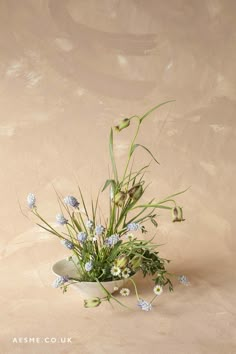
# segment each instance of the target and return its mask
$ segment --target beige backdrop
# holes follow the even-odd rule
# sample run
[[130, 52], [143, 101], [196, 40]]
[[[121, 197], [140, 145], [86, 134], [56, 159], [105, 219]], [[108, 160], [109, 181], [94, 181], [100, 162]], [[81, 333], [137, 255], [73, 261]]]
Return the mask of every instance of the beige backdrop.
[[[134, 354], [158, 353], [163, 354], [236, 354], [235, 313], [235, 183], [235, 85], [236, 35], [235, 18], [236, 4], [234, 0], [138, 0], [0, 0], [0, 120], [1, 255], [0, 263], [1, 275], [1, 353], [54, 354]], [[160, 213], [157, 241], [166, 243], [161, 254], [172, 259], [170, 271], [186, 274], [192, 283], [190, 287], [181, 286], [175, 280], [175, 293], [164, 293], [151, 313], [144, 313], [135, 308], [133, 314], [120, 308], [111, 309], [108, 304], [93, 310], [84, 309], [78, 294], [71, 289], [66, 295], [51, 287], [52, 280], [51, 265], [67, 253], [56, 239], [42, 232], [20, 213], [19, 202], [25, 212], [25, 199], [28, 192], [36, 193], [40, 211], [53, 222], [58, 208], [53, 186], [63, 194], [78, 195], [76, 184], [78, 179], [88, 199], [99, 188], [108, 175], [108, 152], [107, 148], [109, 128], [123, 117], [143, 113], [154, 105], [169, 99], [177, 100], [154, 113], [145, 123], [139, 141], [152, 149], [161, 164], [157, 167], [153, 164], [148, 178], [152, 183], [147, 194], [162, 197], [191, 185], [191, 189], [178, 200], [184, 207], [186, 222], [177, 225], [172, 224], [168, 213]], [[72, 344], [13, 344], [13, 337], [72, 337]], [[129, 132], [116, 136], [117, 157], [121, 166], [124, 161]], [[142, 294], [147, 300], [152, 296], [151, 281], [141, 282]], [[140, 165], [150, 159], [142, 152], [139, 156]], [[101, 208], [105, 207], [105, 195], [101, 203]], [[133, 296], [127, 301], [131, 304], [135, 301]]]

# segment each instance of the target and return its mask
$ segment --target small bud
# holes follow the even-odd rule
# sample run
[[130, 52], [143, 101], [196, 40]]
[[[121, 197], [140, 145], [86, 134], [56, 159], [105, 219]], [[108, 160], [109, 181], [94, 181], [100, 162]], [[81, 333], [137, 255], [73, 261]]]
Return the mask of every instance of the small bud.
[[125, 268], [129, 261], [128, 257], [126, 256], [120, 256], [114, 261], [116, 262], [114, 262], [117, 267], [121, 268]]
[[134, 256], [131, 261], [130, 264], [131, 262], [131, 266], [133, 270], [137, 270], [139, 267], [140, 269], [140, 267], [142, 263], [142, 257], [138, 256]]
[[100, 298], [96, 297], [92, 298], [89, 299], [85, 300], [84, 301], [84, 307], [87, 308], [91, 308], [99, 306], [101, 303], [101, 302]]
[[184, 221], [183, 216], [183, 212], [181, 207], [175, 206], [177, 207], [172, 208], [172, 221], [175, 222], [179, 222]]
[[29, 193], [27, 197], [27, 203], [30, 209], [32, 209], [36, 207], [35, 202], [36, 204], [36, 198], [34, 194], [30, 193]]
[[143, 189], [142, 185], [137, 185], [133, 187], [128, 191], [128, 193], [131, 199], [134, 199], [132, 200], [136, 201], [141, 197], [143, 193]]
[[127, 195], [125, 192], [121, 191], [117, 193], [113, 199], [114, 203], [118, 206], [122, 207], [124, 205]]
[[78, 208], [79, 204], [80, 204], [76, 198], [72, 196], [66, 196], [64, 199], [64, 203], [69, 206], [76, 208]]
[[115, 130], [119, 132], [124, 129], [128, 127], [130, 124], [130, 119], [126, 118], [124, 119], [123, 119], [119, 125], [115, 126]]

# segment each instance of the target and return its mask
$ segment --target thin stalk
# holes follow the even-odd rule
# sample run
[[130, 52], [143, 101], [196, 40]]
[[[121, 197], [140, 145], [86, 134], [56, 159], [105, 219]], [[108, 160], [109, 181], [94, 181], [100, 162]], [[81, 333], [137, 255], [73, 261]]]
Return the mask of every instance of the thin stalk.
[[35, 210], [33, 211], [32, 211], [37, 217], [51, 229], [54, 233], [56, 235], [60, 238], [63, 238], [55, 229], [42, 218], [36, 210]]
[[150, 302], [151, 305], [157, 297], [159, 295], [155, 295], [151, 301]]
[[128, 279], [132, 282], [132, 283], [134, 287], [135, 291], [135, 293], [138, 301], [140, 299], [138, 294], [137, 287], [133, 279], [131, 278]]
[[135, 141], [139, 132], [141, 122], [140, 121], [139, 119], [137, 130], [136, 131], [133, 139], [130, 146], [128, 158], [124, 172], [122, 180], [123, 182], [126, 176], [126, 173], [129, 165], [132, 154], [132, 149]]

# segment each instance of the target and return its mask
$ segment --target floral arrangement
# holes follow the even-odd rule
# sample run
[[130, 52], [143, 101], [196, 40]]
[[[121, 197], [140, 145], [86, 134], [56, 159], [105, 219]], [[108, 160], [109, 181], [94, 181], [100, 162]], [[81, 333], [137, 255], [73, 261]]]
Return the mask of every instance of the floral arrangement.
[[[77, 282], [97, 282], [104, 291], [104, 297], [95, 297], [84, 300], [84, 307], [97, 307], [104, 301], [115, 301], [124, 306], [127, 306], [105, 288], [104, 282], [124, 279], [133, 285], [138, 307], [145, 311], [151, 310], [153, 301], [162, 294], [166, 285], [171, 292], [173, 288], [166, 266], [170, 261], [160, 257], [157, 244], [153, 243], [153, 239], [147, 240], [139, 237], [147, 232], [146, 225], [149, 221], [156, 227], [158, 227], [156, 209], [164, 209], [171, 213], [173, 222], [180, 222], [184, 221], [182, 208], [176, 202], [174, 197], [186, 191], [183, 191], [170, 195], [163, 199], [158, 201], [154, 198], [144, 204], [141, 200], [147, 187], [144, 177], [151, 162], [136, 171], [133, 170], [133, 157], [138, 149], [144, 149], [156, 163], [159, 163], [148, 148], [136, 142], [141, 127], [144, 121], [154, 110], [171, 101], [167, 101], [156, 106], [140, 117], [136, 115], [122, 120], [120, 124], [110, 129], [109, 144], [109, 152], [112, 169], [112, 177], [106, 180], [102, 192], [109, 188], [109, 217], [99, 222], [97, 215], [100, 191], [96, 200], [91, 202], [90, 211], [85, 201], [80, 187], [78, 187], [79, 201], [73, 196], [67, 196], [63, 199], [58, 196], [61, 212], [56, 215], [56, 220], [61, 229], [55, 228], [44, 219], [38, 211], [35, 195], [30, 193], [26, 199], [31, 212], [39, 219], [38, 225], [45, 230], [58, 237], [63, 245], [73, 253], [67, 260], [73, 263], [77, 271], [77, 277], [58, 276], [52, 285], [56, 288], [62, 288], [63, 292], [67, 291], [68, 286]], [[114, 152], [113, 137], [114, 131], [119, 133], [128, 128], [135, 120], [136, 126], [135, 133], [129, 147], [126, 165], [122, 174], [118, 174]], [[153, 297], [150, 302], [140, 298], [134, 276], [140, 270], [144, 277], [151, 274], [154, 283], [153, 290]], [[124, 297], [130, 295], [130, 289], [122, 287], [122, 289], [114, 288]], [[189, 284], [188, 279], [182, 274], [178, 280], [185, 285]]]

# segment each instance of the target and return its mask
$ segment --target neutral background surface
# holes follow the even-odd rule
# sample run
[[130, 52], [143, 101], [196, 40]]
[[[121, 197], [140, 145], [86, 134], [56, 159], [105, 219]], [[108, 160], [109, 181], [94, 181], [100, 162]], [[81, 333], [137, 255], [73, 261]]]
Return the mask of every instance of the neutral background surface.
[[[235, 176], [236, 172], [235, 161], [236, 31], [235, 20], [236, 4], [234, 0], [181, 0], [177, 1], [141, 0], [67, 0], [0, 0], [0, 139], [1, 237], [0, 242], [1, 300], [1, 353], [54, 354], [134, 354], [154, 353], [163, 354], [236, 354], [235, 285]], [[107, 148], [109, 129], [123, 117], [143, 113], [158, 103], [170, 99], [177, 100], [149, 116], [140, 135], [139, 142], [147, 145], [157, 156], [161, 166], [152, 165], [148, 178], [152, 183], [147, 194], [160, 198], [191, 185], [191, 189], [178, 200], [184, 207], [186, 222], [174, 225], [168, 213], [160, 213], [156, 241], [166, 243], [160, 253], [172, 260], [170, 271], [187, 275], [192, 283], [187, 288], [174, 281], [176, 292], [163, 294], [149, 314], [134, 308], [132, 313], [120, 308], [111, 309], [108, 304], [93, 310], [84, 310], [82, 301], [72, 289], [65, 295], [51, 287], [52, 279], [51, 264], [67, 254], [56, 238], [41, 231], [20, 213], [19, 202], [26, 213], [25, 199], [28, 192], [36, 193], [39, 210], [53, 223], [58, 207], [53, 187], [63, 194], [77, 195], [77, 180], [88, 198], [94, 194], [108, 176], [108, 152]], [[13, 337], [72, 337], [72, 344], [13, 344]], [[116, 136], [116, 147], [119, 166], [123, 165], [130, 132]], [[151, 281], [140, 281], [141, 293], [147, 300], [152, 297]], [[145, 153], [141, 153], [138, 161], [140, 165], [150, 159]], [[106, 194], [101, 200], [101, 209], [105, 208]], [[134, 295], [127, 301], [134, 305]]]

